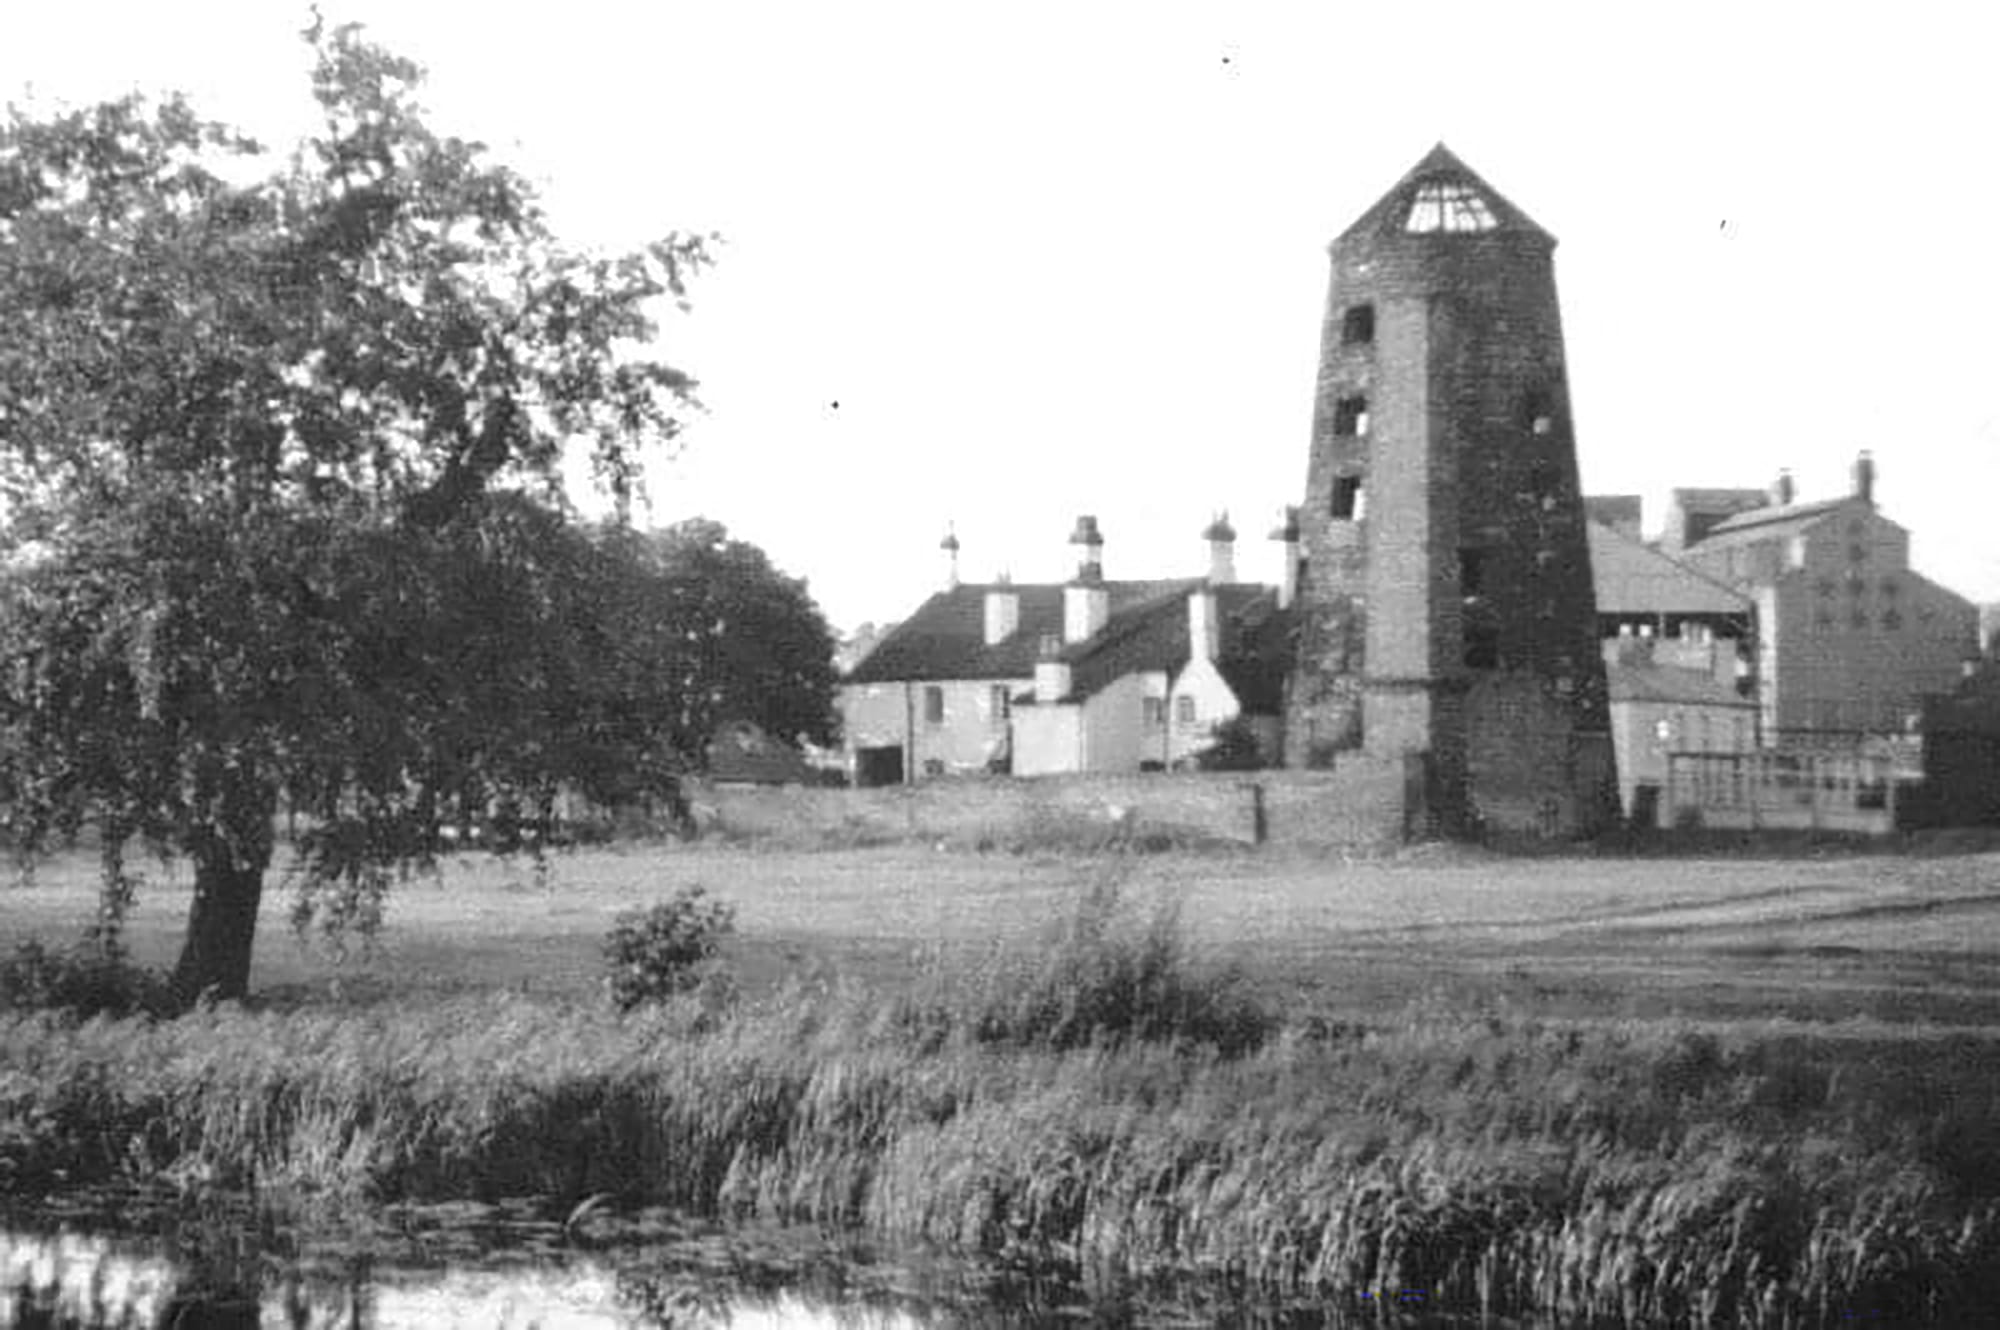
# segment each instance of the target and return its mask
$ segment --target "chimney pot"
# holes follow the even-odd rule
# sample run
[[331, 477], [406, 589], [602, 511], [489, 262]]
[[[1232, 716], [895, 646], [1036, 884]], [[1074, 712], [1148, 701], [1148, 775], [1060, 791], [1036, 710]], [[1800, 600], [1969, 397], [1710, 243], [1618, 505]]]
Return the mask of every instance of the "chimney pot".
[[1871, 506], [1874, 502], [1875, 467], [1870, 450], [1863, 449], [1859, 452], [1853, 467], [1853, 495]]

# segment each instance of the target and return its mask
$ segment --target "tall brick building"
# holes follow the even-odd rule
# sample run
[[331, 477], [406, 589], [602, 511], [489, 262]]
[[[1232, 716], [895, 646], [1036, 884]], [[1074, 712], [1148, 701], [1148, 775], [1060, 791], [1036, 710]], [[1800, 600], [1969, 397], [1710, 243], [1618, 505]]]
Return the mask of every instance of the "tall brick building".
[[1301, 629], [1285, 727], [1290, 762], [1318, 766], [1343, 749], [1420, 762], [1434, 829], [1451, 833], [1471, 822], [1557, 834], [1590, 829], [1616, 809], [1604, 665], [1601, 658], [1552, 264], [1555, 239], [1440, 145], [1333, 242], [1305, 497], [1291, 538]]

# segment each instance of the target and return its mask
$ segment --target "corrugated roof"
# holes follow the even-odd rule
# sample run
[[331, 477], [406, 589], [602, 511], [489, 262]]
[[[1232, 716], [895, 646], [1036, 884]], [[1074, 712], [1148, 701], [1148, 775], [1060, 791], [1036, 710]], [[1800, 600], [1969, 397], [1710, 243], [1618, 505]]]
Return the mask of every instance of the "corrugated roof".
[[1611, 701], [1639, 701], [1670, 704], [1716, 706], [1747, 709], [1756, 707], [1755, 701], [1739, 694], [1731, 683], [1718, 679], [1708, 672], [1646, 662], [1613, 660], [1607, 663], [1607, 682]]
[[1747, 614], [1753, 609], [1751, 600], [1723, 583], [1690, 569], [1685, 565], [1598, 522], [1590, 521], [1587, 525], [1594, 588], [1598, 613], [1616, 615], [1716, 615]]

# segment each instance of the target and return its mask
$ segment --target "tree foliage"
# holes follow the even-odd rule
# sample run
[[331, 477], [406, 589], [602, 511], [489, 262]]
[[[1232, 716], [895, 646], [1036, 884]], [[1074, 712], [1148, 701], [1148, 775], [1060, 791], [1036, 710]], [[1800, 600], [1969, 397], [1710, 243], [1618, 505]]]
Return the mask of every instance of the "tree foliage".
[[13, 111], [0, 126], [0, 479], [6, 502], [0, 612], [0, 797], [15, 842], [32, 850], [94, 822], [114, 848], [133, 835], [193, 862], [196, 890], [176, 983], [182, 993], [241, 994], [278, 811], [296, 818], [308, 900], [366, 900], [395, 866], [426, 857], [449, 827], [547, 809], [560, 782], [609, 798], [672, 779], [659, 734], [660, 701], [631, 695], [642, 672], [615, 633], [620, 550], [572, 521], [558, 474], [566, 449], [583, 446], [623, 511], [644, 447], [673, 439], [694, 383], [649, 353], [659, 301], [679, 299], [708, 256], [701, 238], [678, 235], [613, 259], [572, 252], [554, 238], [527, 184], [472, 143], [433, 132], [413, 98], [420, 72], [347, 28], [311, 30], [323, 130], [282, 164], [176, 99], [123, 101], [35, 120]]
[[829, 744], [835, 739], [836, 640], [803, 580], [785, 575], [756, 545], [732, 538], [720, 522], [698, 517], [637, 539], [648, 585], [635, 640], [644, 641], [645, 658], [666, 674], [665, 693], [673, 710], [667, 724], [682, 750], [697, 757], [721, 723], [748, 719], [782, 742]]

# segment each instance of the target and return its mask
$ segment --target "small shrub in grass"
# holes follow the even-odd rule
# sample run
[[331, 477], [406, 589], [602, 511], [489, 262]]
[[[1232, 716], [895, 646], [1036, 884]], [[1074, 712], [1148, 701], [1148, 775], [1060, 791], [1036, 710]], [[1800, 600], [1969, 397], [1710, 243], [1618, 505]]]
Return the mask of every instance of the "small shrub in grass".
[[622, 1010], [692, 992], [708, 982], [721, 940], [734, 931], [734, 907], [708, 897], [702, 886], [689, 886], [647, 909], [619, 914], [603, 948], [611, 972], [607, 981], [612, 1000]]
[[62, 1010], [83, 1016], [145, 1014], [161, 1014], [171, 1009], [171, 998], [164, 980], [131, 964], [121, 948], [88, 942], [63, 950], [53, 950], [33, 941], [18, 944], [10, 956], [0, 962], [0, 1008]]

